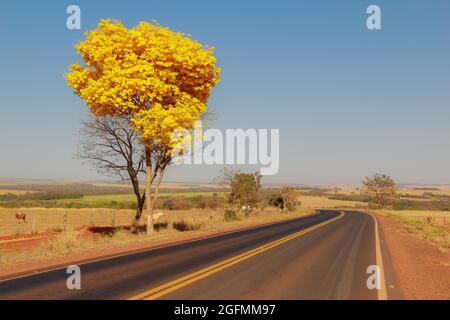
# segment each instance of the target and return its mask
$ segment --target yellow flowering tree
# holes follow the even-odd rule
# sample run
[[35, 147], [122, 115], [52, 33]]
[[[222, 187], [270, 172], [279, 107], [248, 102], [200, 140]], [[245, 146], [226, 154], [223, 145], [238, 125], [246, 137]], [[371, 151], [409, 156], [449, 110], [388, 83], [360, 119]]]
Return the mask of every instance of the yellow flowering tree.
[[153, 231], [153, 208], [166, 167], [172, 162], [171, 152], [177, 142], [171, 138], [176, 130], [192, 130], [194, 123], [207, 110], [207, 102], [212, 89], [218, 82], [220, 69], [216, 67], [216, 59], [213, 55], [213, 48], [206, 47], [182, 33], [177, 33], [156, 23], [142, 22], [130, 30], [118, 21], [101, 20], [97, 28], [87, 33], [85, 41], [74, 46], [84, 63], [70, 65], [70, 71], [66, 76], [69, 86], [73, 87], [76, 94], [82, 98], [95, 116], [116, 116], [128, 118], [134, 127], [140, 134], [141, 141], [144, 146], [146, 163], [146, 183], [147, 229], [149, 233]]

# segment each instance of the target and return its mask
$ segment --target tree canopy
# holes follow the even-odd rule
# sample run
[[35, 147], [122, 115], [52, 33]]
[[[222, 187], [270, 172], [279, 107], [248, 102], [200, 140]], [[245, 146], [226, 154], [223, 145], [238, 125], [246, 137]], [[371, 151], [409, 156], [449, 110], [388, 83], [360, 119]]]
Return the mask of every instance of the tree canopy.
[[363, 188], [362, 193], [374, 197], [376, 204], [378, 209], [382, 209], [387, 204], [395, 197], [396, 193], [396, 188], [395, 181], [389, 176], [385, 174], [376, 174], [372, 177], [366, 177], [363, 183]]
[[66, 76], [68, 83], [90, 108], [91, 112], [97, 116], [128, 116], [147, 143], [169, 145], [173, 132], [179, 129], [190, 129], [202, 113], [206, 111], [206, 104], [212, 88], [217, 84], [220, 71], [215, 65], [217, 60], [213, 55], [213, 48], [206, 47], [182, 33], [177, 33], [159, 25], [141, 21], [135, 28], [128, 29], [118, 21], [101, 20], [97, 28], [87, 33], [85, 41], [78, 43], [75, 47], [85, 63], [70, 65], [70, 72]]

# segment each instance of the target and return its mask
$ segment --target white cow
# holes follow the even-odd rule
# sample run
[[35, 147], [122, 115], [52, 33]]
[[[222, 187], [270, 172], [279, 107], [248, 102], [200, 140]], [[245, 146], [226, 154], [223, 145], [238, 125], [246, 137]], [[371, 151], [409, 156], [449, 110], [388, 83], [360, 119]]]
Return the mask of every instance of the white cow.
[[164, 215], [163, 212], [159, 211], [159, 212], [153, 214], [153, 221], [155, 222], [161, 217]]

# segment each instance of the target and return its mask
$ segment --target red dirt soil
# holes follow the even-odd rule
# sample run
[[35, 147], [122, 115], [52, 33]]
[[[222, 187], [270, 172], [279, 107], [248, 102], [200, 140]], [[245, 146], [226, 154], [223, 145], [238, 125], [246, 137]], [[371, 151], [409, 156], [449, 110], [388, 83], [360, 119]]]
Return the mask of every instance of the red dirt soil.
[[419, 236], [411, 233], [399, 223], [392, 219], [381, 215], [376, 215], [383, 231], [385, 240], [405, 299], [412, 300], [426, 300], [433, 299], [446, 300], [450, 299], [450, 252], [440, 250], [435, 244], [428, 240], [420, 238]]
[[0, 237], [0, 249], [15, 248], [19, 247], [22, 248], [26, 247], [30, 248], [38, 245], [44, 241], [52, 239], [56, 237], [58, 233], [52, 233], [48, 232], [46, 233], [24, 234], [4, 236]]
[[[63, 233], [51, 232], [46, 232], [44, 233], [22, 234], [15, 235], [1, 236], [0, 239], [0, 249], [29, 248], [35, 247], [47, 240], [52, 240]], [[81, 231], [82, 236], [91, 237], [95, 235], [105, 235], [113, 233], [121, 229], [131, 232], [131, 226], [105, 227], [91, 227], [83, 226], [75, 230], [77, 231]]]

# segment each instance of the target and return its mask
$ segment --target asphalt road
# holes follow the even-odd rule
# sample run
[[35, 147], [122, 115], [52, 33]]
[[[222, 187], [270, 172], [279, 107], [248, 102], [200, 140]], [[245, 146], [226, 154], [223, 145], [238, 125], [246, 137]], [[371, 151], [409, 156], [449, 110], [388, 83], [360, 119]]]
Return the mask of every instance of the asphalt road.
[[[382, 234], [377, 236], [375, 220], [368, 214], [348, 211], [344, 213], [328, 210], [311, 216], [194, 241], [81, 264], [81, 290], [68, 290], [66, 284], [68, 276], [65, 268], [33, 274], [0, 282], [0, 299], [211, 299], [401, 299], [393, 269], [383, 243]], [[367, 268], [373, 265], [380, 266], [380, 290], [367, 288]]]

